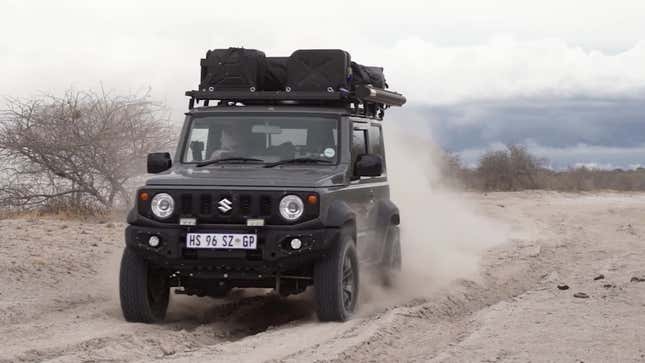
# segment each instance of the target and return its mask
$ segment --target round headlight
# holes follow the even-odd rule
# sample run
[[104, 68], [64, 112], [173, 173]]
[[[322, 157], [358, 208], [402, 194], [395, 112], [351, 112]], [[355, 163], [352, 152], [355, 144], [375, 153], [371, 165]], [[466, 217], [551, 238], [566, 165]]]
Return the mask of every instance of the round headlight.
[[168, 194], [164, 193], [160, 193], [155, 195], [152, 199], [151, 204], [151, 209], [153, 213], [156, 217], [164, 219], [172, 215], [174, 208], [174, 199]]
[[281, 199], [279, 207], [280, 213], [284, 219], [290, 221], [294, 221], [301, 217], [304, 211], [304, 206], [303, 202], [301, 198], [295, 195], [287, 195]]

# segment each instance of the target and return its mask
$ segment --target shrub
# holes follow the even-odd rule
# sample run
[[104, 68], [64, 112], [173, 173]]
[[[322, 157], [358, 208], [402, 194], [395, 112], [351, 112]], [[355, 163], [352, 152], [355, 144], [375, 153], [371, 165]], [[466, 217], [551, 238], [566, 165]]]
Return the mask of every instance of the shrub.
[[120, 202], [129, 203], [129, 193], [125, 186], [133, 176], [143, 173], [145, 156], [152, 151], [166, 148], [170, 139], [168, 118], [161, 105], [149, 101], [147, 95], [116, 96], [100, 91], [67, 91], [63, 97], [45, 96], [26, 100], [10, 99], [0, 122], [0, 153], [4, 166], [0, 188], [0, 206], [22, 209], [43, 208], [54, 210], [75, 209], [91, 211], [111, 208]]
[[529, 153], [525, 147], [520, 145], [510, 145], [504, 150], [492, 150], [487, 152], [480, 158], [478, 166], [474, 169], [464, 168], [455, 157], [448, 172], [442, 175], [448, 179], [457, 179], [457, 183], [464, 186], [468, 189], [486, 191], [512, 191], [530, 189], [542, 189], [564, 191], [581, 191], [604, 190], [631, 191], [645, 191], [645, 168], [639, 168], [635, 170], [602, 170], [590, 169], [583, 166], [561, 171], [557, 171], [546, 168], [546, 160], [537, 158]]

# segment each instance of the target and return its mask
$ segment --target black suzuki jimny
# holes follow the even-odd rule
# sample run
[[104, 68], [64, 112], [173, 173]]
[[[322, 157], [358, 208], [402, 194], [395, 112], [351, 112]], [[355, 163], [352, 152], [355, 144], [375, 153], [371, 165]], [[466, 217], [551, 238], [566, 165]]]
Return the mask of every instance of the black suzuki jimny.
[[266, 57], [262, 51], [240, 48], [209, 50], [201, 63], [201, 82], [198, 90], [187, 92], [189, 107], [173, 162], [169, 153], [155, 153], [148, 156], [148, 172], [157, 174], [137, 191], [135, 205], [129, 214], [120, 273], [120, 302], [125, 319], [134, 322], [160, 322], [165, 318], [171, 287], [177, 293], [200, 296], [223, 297], [233, 288], [273, 288], [281, 295], [297, 294], [313, 284], [319, 320], [344, 322], [356, 309], [359, 287], [359, 269], [373, 273], [385, 284], [389, 284], [394, 273], [401, 268], [401, 248], [399, 238], [399, 210], [390, 199], [381, 123], [386, 107], [403, 105], [406, 100], [401, 94], [387, 90], [382, 68], [365, 66], [352, 62], [347, 52], [333, 49], [298, 50], [288, 57]]

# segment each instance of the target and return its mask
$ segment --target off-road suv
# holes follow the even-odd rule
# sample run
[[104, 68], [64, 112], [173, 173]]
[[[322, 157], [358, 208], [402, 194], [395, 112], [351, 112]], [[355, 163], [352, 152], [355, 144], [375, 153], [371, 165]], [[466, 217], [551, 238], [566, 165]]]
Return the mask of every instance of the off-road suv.
[[[370, 69], [349, 61], [349, 55], [343, 51], [313, 50], [303, 51], [310, 61], [305, 76], [316, 78], [321, 68], [312, 65], [329, 55], [327, 63], [339, 62], [345, 84], [338, 85], [333, 72], [320, 76], [311, 90], [296, 89], [289, 75], [300, 70], [289, 57], [284, 61], [286, 76], [274, 75], [284, 86], [283, 90], [267, 90], [266, 81], [261, 89], [255, 83], [245, 90], [206, 79], [213, 67], [202, 60], [202, 83], [199, 90], [188, 92], [189, 108], [172, 163], [169, 152], [148, 155], [148, 173], [158, 173], [136, 192], [136, 204], [129, 215], [120, 274], [121, 307], [126, 320], [136, 322], [158, 322], [164, 319], [172, 287], [178, 293], [201, 296], [223, 297], [232, 289], [249, 287], [272, 288], [281, 295], [300, 293], [313, 284], [319, 320], [347, 320], [356, 309], [359, 287], [359, 269], [376, 273], [386, 285], [401, 266], [401, 248], [399, 238], [399, 211], [389, 197], [381, 122], [387, 105], [403, 105], [405, 99], [402, 95], [376, 87]], [[227, 58], [231, 65], [226, 72], [239, 75], [233, 84], [245, 83], [241, 76], [260, 52], [231, 47]], [[264, 67], [263, 81], [269, 77], [271, 59], [262, 55], [257, 67]], [[358, 80], [360, 71], [365, 71], [362, 82]]]

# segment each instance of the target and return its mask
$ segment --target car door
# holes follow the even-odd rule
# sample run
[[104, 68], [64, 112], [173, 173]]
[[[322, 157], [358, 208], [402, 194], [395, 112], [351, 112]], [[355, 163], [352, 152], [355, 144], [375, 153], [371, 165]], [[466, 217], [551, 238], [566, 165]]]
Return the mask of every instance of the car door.
[[[372, 212], [374, 205], [373, 177], [354, 177], [350, 184], [351, 192], [349, 196], [349, 202], [356, 216], [356, 223], [358, 243], [358, 251], [361, 259], [369, 262], [374, 259], [373, 231], [375, 222], [372, 217]], [[359, 155], [365, 154], [369, 153], [369, 132], [370, 124], [362, 122], [354, 122], [352, 126], [352, 168]]]
[[369, 258], [375, 262], [381, 262], [386, 244], [385, 228], [384, 221], [378, 218], [384, 214], [379, 209], [385, 207], [385, 202], [390, 200], [390, 195], [385, 158], [383, 137], [381, 124], [378, 122], [373, 122], [369, 125], [368, 132], [368, 153], [381, 157], [383, 165], [383, 169], [380, 176], [371, 177], [369, 181], [369, 191], [370, 197], [368, 223], [370, 227], [370, 240], [372, 245], [370, 251]]

